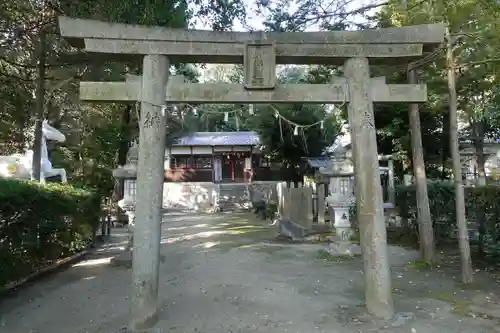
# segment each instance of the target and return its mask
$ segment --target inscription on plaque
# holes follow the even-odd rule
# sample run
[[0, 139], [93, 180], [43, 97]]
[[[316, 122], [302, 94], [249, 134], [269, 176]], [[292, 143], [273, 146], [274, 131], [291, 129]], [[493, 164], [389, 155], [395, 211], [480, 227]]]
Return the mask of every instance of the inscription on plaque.
[[244, 57], [245, 79], [245, 89], [274, 89], [276, 84], [276, 56], [274, 43], [258, 42], [253, 43], [247, 43], [246, 45]]

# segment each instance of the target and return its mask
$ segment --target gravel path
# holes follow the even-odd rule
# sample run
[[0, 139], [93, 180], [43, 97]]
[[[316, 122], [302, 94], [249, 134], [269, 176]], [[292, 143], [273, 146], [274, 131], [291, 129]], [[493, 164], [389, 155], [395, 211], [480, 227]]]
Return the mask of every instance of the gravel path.
[[[166, 332], [181, 333], [201, 332], [206, 333], [247, 332], [295, 332], [306, 333], [327, 332], [342, 333], [375, 332], [400, 333], [415, 332], [436, 333], [469, 332], [482, 333], [495, 332], [493, 321], [469, 316], [467, 305], [456, 299], [458, 285], [444, 272], [418, 272], [406, 264], [416, 258], [416, 253], [396, 247], [390, 247], [395, 304], [398, 314], [389, 322], [382, 322], [374, 319], [364, 313], [362, 264], [360, 259], [327, 260], [318, 257], [319, 244], [265, 244], [275, 237], [269, 225], [244, 214], [223, 214], [201, 215], [187, 214], [166, 217], [163, 227], [163, 253], [167, 259], [161, 267], [160, 290], [163, 305], [158, 326]], [[8, 333], [112, 333], [127, 325], [130, 269], [109, 266], [109, 260], [115, 253], [123, 237], [115, 233], [114, 243], [98, 251], [87, 260], [21, 290], [0, 303], [0, 331]]]

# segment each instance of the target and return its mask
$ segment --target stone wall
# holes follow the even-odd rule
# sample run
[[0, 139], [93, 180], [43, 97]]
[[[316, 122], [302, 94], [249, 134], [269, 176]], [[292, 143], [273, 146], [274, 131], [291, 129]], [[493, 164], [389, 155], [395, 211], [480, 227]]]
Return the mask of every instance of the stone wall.
[[[187, 210], [200, 211], [212, 211], [214, 200], [218, 199], [221, 192], [221, 187], [225, 187], [226, 191], [239, 185], [247, 187], [250, 195], [250, 200], [257, 201], [261, 198], [276, 200], [276, 187], [278, 183], [274, 181], [264, 182], [258, 182], [247, 184], [217, 184], [210, 182], [165, 182], [163, 190], [163, 209]], [[133, 201], [135, 194], [135, 185], [131, 184], [136, 180], [125, 180], [125, 200]], [[233, 200], [240, 200], [244, 198], [236, 198]]]
[[199, 211], [210, 211], [213, 207], [213, 203], [218, 192], [218, 185], [211, 182], [201, 182], [197, 183], [191, 182], [168, 183], [164, 183], [163, 196], [163, 204], [165, 209], [181, 209]]
[[[165, 182], [163, 190], [163, 208], [166, 209], [192, 210], [199, 211], [207, 211], [213, 208], [214, 197], [218, 192], [218, 185], [211, 182]], [[135, 180], [125, 180], [125, 201], [135, 201]]]

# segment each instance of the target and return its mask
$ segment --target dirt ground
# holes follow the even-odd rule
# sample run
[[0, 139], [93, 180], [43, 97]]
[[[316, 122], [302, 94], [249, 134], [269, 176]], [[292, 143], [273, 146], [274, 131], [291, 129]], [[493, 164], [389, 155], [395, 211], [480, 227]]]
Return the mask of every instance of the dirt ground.
[[[167, 261], [161, 266], [160, 295], [163, 305], [158, 326], [165, 332], [201, 332], [205, 333], [246, 332], [289, 332], [312, 333], [320, 332], [347, 333], [369, 332], [404, 333], [500, 332], [495, 329], [500, 315], [500, 307], [497, 302], [500, 289], [494, 280], [485, 272], [478, 272], [475, 285], [464, 288], [458, 283], [459, 277], [454, 268], [443, 267], [429, 271], [414, 263], [416, 252], [397, 247], [390, 247], [396, 316], [388, 322], [376, 320], [365, 313], [363, 305], [363, 282], [361, 258], [330, 258], [320, 251], [326, 244], [282, 244], [273, 242], [274, 230], [267, 222], [257, 220], [250, 214], [220, 214], [212, 215], [180, 214], [166, 217], [163, 226], [163, 253]], [[0, 307], [0, 332], [17, 333], [106, 333], [117, 332], [127, 324], [130, 269], [110, 266], [109, 261], [123, 243], [123, 236], [117, 231], [112, 243], [97, 251], [94, 255], [66, 270], [43, 279], [1, 300]]]

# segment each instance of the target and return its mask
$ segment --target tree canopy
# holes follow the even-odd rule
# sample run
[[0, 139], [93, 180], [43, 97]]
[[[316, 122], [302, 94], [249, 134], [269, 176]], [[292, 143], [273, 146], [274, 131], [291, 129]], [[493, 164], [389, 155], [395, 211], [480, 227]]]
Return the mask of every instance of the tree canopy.
[[[123, 79], [125, 73], [139, 73], [140, 63], [95, 62], [70, 48], [57, 34], [56, 17], [60, 15], [122, 22], [183, 28], [192, 28], [200, 24], [215, 30], [231, 30], [237, 21], [247, 26], [249, 14], [260, 17], [267, 31], [342, 30], [442, 22], [448, 24], [455, 39], [455, 52], [457, 59], [459, 117], [463, 124], [463, 135], [473, 137], [479, 147], [484, 138], [498, 136], [500, 123], [498, 79], [499, 63], [496, 55], [500, 46], [499, 28], [500, 3], [492, 0], [426, 1], [408, 0], [406, 9], [396, 0], [358, 8], [349, 0], [330, 1], [318, 0], [257, 0], [250, 9], [243, 1], [194, 1], [176, 0], [139, 2], [135, 1], [95, 0], [80, 2], [69, 0], [35, 2], [6, 0], [0, 4], [0, 95], [0, 148], [2, 154], [12, 154], [33, 143], [29, 134], [35, 116], [37, 67], [40, 47], [46, 45], [44, 116], [67, 135], [68, 139], [63, 146], [50, 147], [53, 162], [67, 168], [71, 178], [95, 186], [104, 183], [108, 193], [112, 187], [111, 168], [123, 163], [129, 143], [137, 134], [137, 117], [141, 110], [132, 104], [99, 104], [81, 103], [78, 98], [78, 83], [80, 79], [114, 81]], [[173, 113], [178, 120], [170, 125], [169, 132], [256, 130], [260, 136], [267, 155], [273, 160], [282, 161], [291, 168], [304, 156], [317, 156], [333, 141], [346, 117], [344, 106], [297, 105], [260, 105], [253, 108], [255, 114], [250, 114], [248, 105], [179, 105]], [[430, 176], [447, 177], [450, 165], [449, 154], [448, 102], [444, 53], [441, 48], [418, 63], [421, 80], [428, 84], [429, 101], [420, 107], [421, 125], [426, 167]], [[376, 106], [376, 121], [380, 153], [398, 155], [399, 170], [410, 169], [412, 164], [409, 134], [408, 106], [403, 104], [381, 104]], [[332, 75], [341, 74], [341, 68], [333, 66], [288, 66], [280, 71], [280, 80], [289, 82], [326, 83]], [[373, 76], [385, 75], [390, 82], [406, 82], [405, 67], [372, 67]], [[192, 83], [205, 79], [206, 67], [185, 64], [172, 68], [172, 72], [183, 73]], [[219, 73], [212, 79], [217, 81], [242, 82], [242, 66], [218, 66]]]

